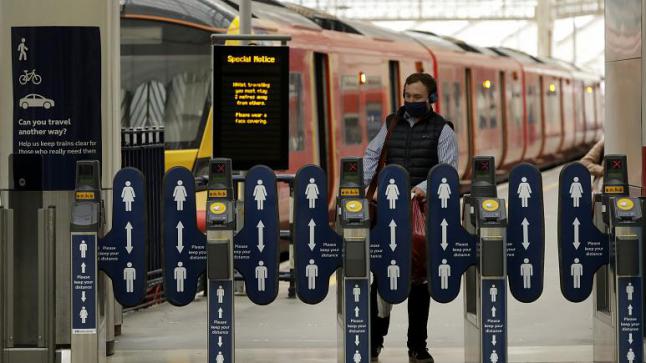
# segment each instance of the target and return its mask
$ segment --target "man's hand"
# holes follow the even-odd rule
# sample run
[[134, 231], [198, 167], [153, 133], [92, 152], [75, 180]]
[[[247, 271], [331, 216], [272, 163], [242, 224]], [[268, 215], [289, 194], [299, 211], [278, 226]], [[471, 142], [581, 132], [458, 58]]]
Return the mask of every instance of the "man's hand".
[[424, 202], [426, 198], [426, 192], [420, 188], [416, 187], [414, 187], [411, 192], [414, 194], [414, 197], [421, 198]]

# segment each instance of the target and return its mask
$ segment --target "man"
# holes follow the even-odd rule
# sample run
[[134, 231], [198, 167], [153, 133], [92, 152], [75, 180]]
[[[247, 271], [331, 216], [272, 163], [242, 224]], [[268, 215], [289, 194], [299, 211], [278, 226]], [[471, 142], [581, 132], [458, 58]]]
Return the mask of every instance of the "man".
[[[458, 169], [458, 145], [456, 136], [451, 124], [433, 110], [432, 106], [437, 100], [437, 85], [433, 77], [425, 73], [414, 73], [407, 78], [404, 87], [404, 96], [405, 104], [395, 114], [389, 115], [381, 129], [366, 149], [364, 157], [364, 184], [369, 184], [375, 174], [382, 152], [385, 151], [385, 165], [392, 164], [402, 165], [409, 173], [412, 187], [411, 193], [420, 198], [426, 198], [426, 178], [430, 169], [439, 163], [446, 163]], [[411, 287], [408, 302], [408, 317], [409, 321], [408, 338], [409, 360], [416, 363], [433, 363], [434, 361], [427, 348], [427, 328], [430, 300], [427, 281], [423, 278], [414, 280]], [[372, 330], [371, 335], [372, 345], [371, 358], [375, 362], [383, 346], [383, 341], [388, 329], [389, 318], [378, 318], [377, 313], [377, 298], [376, 285], [372, 284], [371, 299]]]

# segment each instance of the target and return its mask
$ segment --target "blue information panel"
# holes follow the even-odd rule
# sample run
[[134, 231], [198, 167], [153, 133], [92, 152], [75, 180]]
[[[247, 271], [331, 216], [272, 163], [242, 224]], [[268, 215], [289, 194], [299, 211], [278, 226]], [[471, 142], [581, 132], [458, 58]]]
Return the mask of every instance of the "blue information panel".
[[638, 363], [643, 362], [643, 346], [642, 307], [642, 279], [639, 277], [617, 277], [617, 292], [618, 302], [617, 306], [618, 312], [618, 354], [619, 362]]
[[327, 296], [330, 276], [342, 265], [341, 253], [342, 238], [329, 226], [328, 215], [328, 187], [326, 174], [319, 166], [309, 165], [302, 168], [297, 172], [294, 183], [294, 243], [295, 255], [296, 289], [298, 297], [304, 302], [310, 304], [316, 304], [320, 302]]
[[345, 295], [345, 363], [358, 363], [370, 361], [369, 330], [369, 311], [370, 307], [369, 300], [369, 279], [352, 279], [346, 278], [344, 283]]
[[535, 166], [528, 164], [522, 164], [512, 169], [509, 179], [507, 241], [507, 270], [511, 292], [517, 300], [527, 303], [532, 302], [539, 298], [542, 293], [543, 287], [544, 245], [544, 211], [541, 173]]
[[206, 248], [206, 236], [197, 228], [196, 215], [195, 188], [194, 176], [188, 169], [181, 167], [174, 167], [167, 172], [164, 178], [164, 227], [163, 231], [164, 247], [164, 280], [166, 297], [171, 304], [178, 306], [187, 305], [193, 300], [197, 290], [198, 277], [205, 272], [207, 259]]
[[113, 207], [112, 230], [103, 238], [99, 241], [98, 256], [98, 267], [109, 275], [112, 281], [116, 300], [123, 306], [134, 306], [141, 302], [145, 296], [146, 290], [146, 277], [147, 273], [146, 262], [146, 216], [145, 183], [143, 174], [135, 168], [124, 168], [117, 173], [113, 182]]
[[234, 329], [233, 318], [234, 314], [233, 303], [233, 294], [232, 281], [228, 280], [216, 281], [210, 280], [208, 297], [209, 301], [208, 319], [209, 319], [208, 329], [209, 333], [208, 344], [209, 363], [229, 363], [234, 362]]
[[[74, 190], [76, 160], [101, 160], [102, 155], [101, 144], [101, 43], [99, 27], [12, 27], [11, 32], [11, 48], [3, 50], [12, 53], [13, 87], [13, 154], [24, 162], [32, 157], [42, 161], [42, 190]], [[14, 162], [14, 169], [23, 167], [34, 168], [35, 164]], [[20, 175], [20, 171], [14, 170], [14, 175]]]
[[448, 164], [440, 164], [431, 169], [428, 176], [427, 191], [427, 199], [430, 207], [427, 214], [428, 272], [428, 277], [431, 296], [438, 302], [446, 303], [455, 299], [459, 293], [461, 277], [468, 267], [477, 263], [476, 250], [477, 237], [468, 233], [461, 225], [460, 212], [459, 178], [456, 170]]
[[395, 304], [403, 302], [408, 296], [410, 283], [411, 269], [411, 255], [412, 241], [410, 195], [410, 185], [408, 173], [404, 168], [398, 165], [391, 165], [384, 168], [380, 173], [378, 181], [377, 198], [378, 203], [377, 220], [375, 225], [371, 231], [370, 240], [370, 259], [371, 269], [377, 281], [379, 292], [385, 301]]
[[279, 214], [278, 210], [276, 177], [273, 171], [266, 166], [258, 165], [249, 170], [245, 180], [245, 210], [244, 227], [234, 238], [235, 247], [234, 252], [234, 266], [244, 277], [247, 295], [252, 302], [261, 305], [269, 304], [275, 299], [278, 293], [278, 275], [279, 255], [278, 251], [279, 235]]
[[590, 173], [582, 164], [575, 162], [562, 169], [559, 179], [558, 226], [559, 260], [561, 284], [561, 289], [565, 298], [573, 302], [581, 302], [591, 294], [594, 274], [601, 266], [608, 263], [608, 238], [593, 225], [593, 212]]
[[97, 330], [96, 294], [97, 288], [96, 278], [97, 276], [96, 255], [97, 237], [96, 233], [84, 232], [80, 233], [74, 231], [71, 235], [72, 289], [72, 334], [95, 334]]
[[482, 309], [481, 313], [482, 321], [482, 329], [481, 331], [483, 362], [492, 362], [503, 363], [507, 362], [507, 342], [506, 319], [506, 282], [504, 278], [498, 279], [483, 279], [481, 284], [482, 288]]

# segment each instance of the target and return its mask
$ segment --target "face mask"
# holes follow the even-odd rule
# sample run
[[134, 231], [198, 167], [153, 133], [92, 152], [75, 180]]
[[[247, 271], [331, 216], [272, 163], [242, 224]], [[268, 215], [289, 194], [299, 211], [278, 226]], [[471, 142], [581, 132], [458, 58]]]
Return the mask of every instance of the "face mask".
[[407, 113], [412, 117], [418, 118], [424, 116], [428, 111], [427, 104], [426, 100], [421, 102], [405, 102], [404, 106]]

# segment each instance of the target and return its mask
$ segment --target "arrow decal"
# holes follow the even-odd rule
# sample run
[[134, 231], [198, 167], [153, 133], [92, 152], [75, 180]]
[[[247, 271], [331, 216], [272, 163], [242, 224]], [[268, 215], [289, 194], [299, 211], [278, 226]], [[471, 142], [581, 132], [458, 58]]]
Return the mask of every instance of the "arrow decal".
[[441, 223], [442, 233], [442, 238], [441, 245], [444, 251], [448, 247], [447, 238], [447, 230], [448, 222], [445, 220], [447, 219], [443, 219]]
[[578, 250], [578, 248], [580, 245], [581, 244], [579, 240], [579, 229], [580, 223], [577, 217], [575, 219], [572, 224], [574, 229], [574, 240], [573, 244], [575, 248], [575, 250]]
[[261, 219], [257, 225], [258, 233], [258, 246], [257, 246], [260, 252], [262, 253], [265, 247], [264, 242], [264, 233], [263, 233], [265, 226], [262, 221]]
[[308, 224], [309, 228], [309, 244], [308, 244], [312, 252], [313, 250], [314, 252], [315, 245], [316, 247], [315, 240], [315, 230], [316, 224], [312, 218]]
[[132, 244], [132, 231], [133, 227], [131, 223], [129, 221], [126, 226], [125, 226], [127, 238], [126, 245], [126, 249], [129, 255], [131, 253], [133, 249]]
[[523, 240], [522, 244], [525, 249], [526, 250], [527, 250], [530, 244], [528, 240], [528, 227], [530, 223], [528, 222], [527, 218], [524, 218], [521, 224], [522, 224], [523, 230]]
[[397, 247], [396, 238], [396, 229], [397, 225], [393, 218], [389, 224], [390, 232], [390, 247], [393, 252], [394, 252]]
[[177, 231], [177, 245], [176, 247], [179, 253], [181, 254], [184, 248], [183, 243], [183, 232], [184, 226], [181, 221], [179, 221], [176, 227]]

